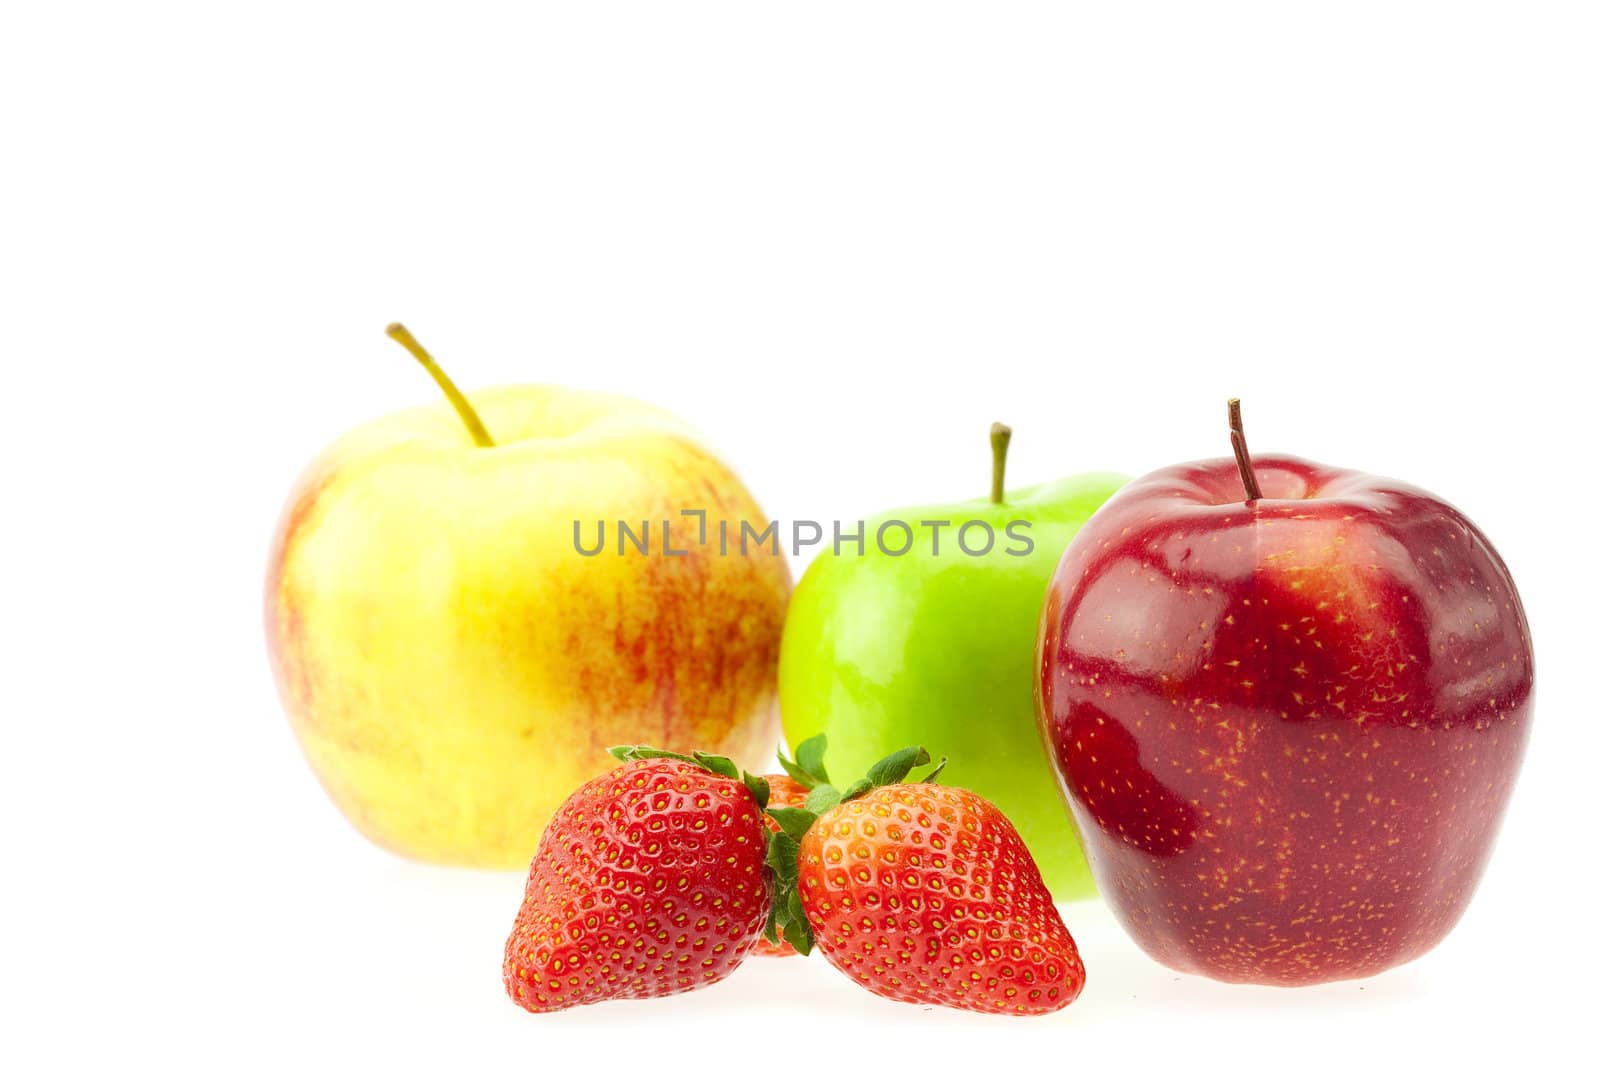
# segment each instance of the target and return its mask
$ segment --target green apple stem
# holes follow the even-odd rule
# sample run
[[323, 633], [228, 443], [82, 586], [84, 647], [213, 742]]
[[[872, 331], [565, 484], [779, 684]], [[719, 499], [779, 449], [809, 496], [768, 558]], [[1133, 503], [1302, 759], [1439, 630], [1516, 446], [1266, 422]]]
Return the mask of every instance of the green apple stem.
[[1244, 434], [1240, 400], [1235, 398], [1228, 400], [1229, 419], [1231, 442], [1248, 503], [1260, 499], [1262, 495], [1254, 470]]
[[495, 443], [471, 404], [427, 351], [401, 323], [391, 323], [386, 330], [388, 335], [413, 355], [436, 382], [458, 414], [475, 443], [480, 447], [493, 447]]
[[1012, 433], [1011, 427], [999, 422], [994, 422], [991, 427], [990, 436], [992, 455], [992, 476], [990, 498], [992, 503], [1004, 503], [1004, 488], [1006, 457]]

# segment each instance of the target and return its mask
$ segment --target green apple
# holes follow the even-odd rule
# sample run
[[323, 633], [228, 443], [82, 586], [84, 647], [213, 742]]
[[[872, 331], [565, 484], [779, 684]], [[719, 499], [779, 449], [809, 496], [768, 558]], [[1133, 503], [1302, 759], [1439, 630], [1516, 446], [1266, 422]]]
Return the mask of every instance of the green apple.
[[817, 733], [827, 734], [829, 766], [842, 782], [860, 774], [883, 753], [915, 744], [951, 761], [940, 781], [971, 789], [992, 801], [1011, 819], [1034, 855], [1051, 891], [1060, 898], [1093, 897], [1095, 890], [1068, 810], [1056, 786], [1037, 728], [1034, 701], [1034, 662], [1037, 627], [1045, 591], [1065, 547], [1082, 525], [1127, 479], [1110, 473], [1081, 475], [1009, 493], [1004, 490], [1004, 461], [1011, 431], [997, 423], [991, 433], [995, 474], [989, 498], [948, 505], [901, 509], [867, 519], [861, 541], [837, 540], [812, 562], [792, 597], [781, 646], [778, 688], [785, 735], [792, 746]]

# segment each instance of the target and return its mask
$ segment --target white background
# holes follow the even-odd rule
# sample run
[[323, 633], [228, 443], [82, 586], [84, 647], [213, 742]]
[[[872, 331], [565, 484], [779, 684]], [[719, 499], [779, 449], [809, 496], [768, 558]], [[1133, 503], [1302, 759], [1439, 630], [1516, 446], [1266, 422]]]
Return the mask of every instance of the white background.
[[[1572, 1035], [1592, 1008], [1596, 781], [1594, 363], [1600, 334], [1600, 28], [1591, 4], [573, 4], [171, 4], [8, 3], [0, 17], [0, 326], [4, 451], [3, 885], [0, 1055], [13, 1062], [146, 1053], [187, 1062], [243, 1053], [370, 1061], [582, 1062], [599, 1053], [739, 1061], [999, 1055], [1017, 1063], [1382, 1062], [1410, 1053], [1483, 1063]], [[1223, 987], [1146, 962], [1098, 904], [1067, 907], [1090, 977], [1078, 1004], [1045, 1020], [992, 1019], [881, 1002], [813, 961], [754, 962], [713, 991], [535, 1019], [499, 990], [500, 945], [520, 899], [520, 877], [426, 868], [388, 857], [349, 831], [303, 766], [268, 681], [258, 612], [268, 536], [294, 474], [329, 439], [370, 415], [433, 398], [432, 385], [381, 330], [399, 317], [469, 386], [540, 379], [631, 393], [678, 411], [717, 442], [773, 516], [824, 520], [985, 491], [989, 420], [1012, 422], [1014, 485], [1084, 469], [1142, 470], [1226, 451], [1223, 398], [1242, 394], [1252, 445], [1391, 474], [1444, 494], [1490, 532], [1520, 580], [1538, 651], [1538, 725], [1511, 812], [1480, 895], [1451, 939], [1425, 960], [1363, 983], [1294, 991]]]

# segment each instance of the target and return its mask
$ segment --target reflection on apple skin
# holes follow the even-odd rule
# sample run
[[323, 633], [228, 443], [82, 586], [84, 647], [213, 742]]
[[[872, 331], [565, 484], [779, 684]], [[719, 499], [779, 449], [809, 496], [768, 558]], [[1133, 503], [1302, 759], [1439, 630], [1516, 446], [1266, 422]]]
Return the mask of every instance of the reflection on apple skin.
[[1115, 842], [1155, 857], [1175, 857], [1194, 845], [1199, 821], [1196, 807], [1170, 788], [1141, 764], [1138, 742], [1126, 727], [1086, 700], [1072, 706], [1065, 722], [1060, 757], [1069, 782], [1078, 783], [1077, 797], [1083, 811]]
[[1246, 505], [1232, 459], [1159, 471], [1128, 486], [1088, 524], [1063, 557], [1047, 598], [1040, 636], [1040, 721], [1101, 891], [1143, 949], [1167, 965], [1229, 981], [1298, 984], [1369, 975], [1420, 955], [1445, 936], [1462, 914], [1483, 872], [1524, 751], [1532, 710], [1533, 668], [1526, 619], [1506, 567], [1479, 530], [1445, 503], [1410, 486], [1279, 456], [1255, 461], [1265, 498]]

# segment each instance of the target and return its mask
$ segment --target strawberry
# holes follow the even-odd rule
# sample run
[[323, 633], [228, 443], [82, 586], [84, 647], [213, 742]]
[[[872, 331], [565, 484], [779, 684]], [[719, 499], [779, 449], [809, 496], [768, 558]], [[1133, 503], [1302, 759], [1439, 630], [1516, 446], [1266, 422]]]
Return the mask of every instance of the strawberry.
[[[809, 794], [809, 787], [802, 784], [786, 774], [769, 774], [762, 776], [768, 785], [769, 793], [768, 807], [803, 807]], [[775, 832], [781, 829], [774, 820], [768, 818], [769, 827]]]
[[[763, 776], [769, 787], [769, 806], [803, 807], [809, 792], [809, 788], [787, 774], [769, 774]], [[781, 928], [775, 928], [776, 941], [770, 941], [764, 938], [758, 942], [754, 950], [755, 955], [775, 958], [795, 956], [797, 952], [793, 945], [783, 940]], [[765, 817], [770, 832], [782, 832], [779, 825], [770, 815]]]
[[627, 763], [586, 783], [568, 799], [546, 827], [530, 867], [523, 903], [505, 947], [503, 977], [509, 996], [530, 1012], [548, 1012], [610, 999], [665, 996], [710, 985], [725, 977], [742, 963], [771, 921], [770, 874], [763, 865], [768, 835], [761, 816], [769, 788], [763, 779], [741, 774], [727, 758], [696, 753], [692, 758], [638, 746], [610, 750]]
[[777, 873], [775, 913], [788, 939], [803, 953], [813, 939], [825, 958], [869, 991], [900, 1001], [1011, 1015], [1045, 1014], [1068, 1006], [1082, 990], [1086, 974], [1076, 948], [1017, 830], [995, 806], [972, 792], [934, 783], [943, 763], [919, 783], [903, 780], [912, 768], [928, 762], [927, 752], [915, 748], [893, 753], [842, 793], [826, 782], [813, 787], [804, 809], [774, 808], [768, 813], [784, 830], [772, 839], [768, 856]]

